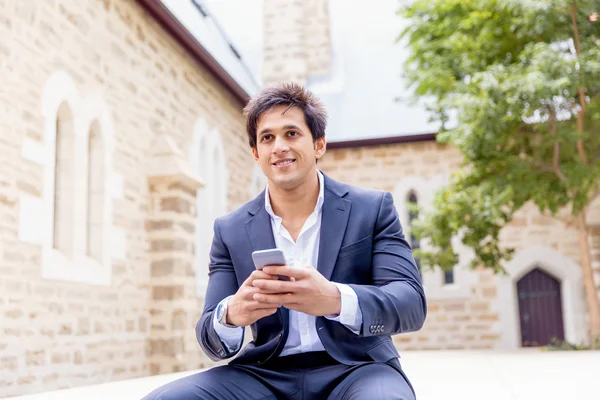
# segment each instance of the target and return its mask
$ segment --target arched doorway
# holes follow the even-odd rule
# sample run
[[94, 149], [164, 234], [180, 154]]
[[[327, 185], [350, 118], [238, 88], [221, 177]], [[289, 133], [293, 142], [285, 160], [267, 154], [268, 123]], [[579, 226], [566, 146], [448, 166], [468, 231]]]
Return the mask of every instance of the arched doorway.
[[519, 314], [521, 337], [521, 346], [526, 347], [534, 347], [548, 345], [554, 339], [562, 341], [565, 337], [564, 332], [561, 287], [561, 282], [540, 268], [534, 268], [517, 281], [517, 290]]

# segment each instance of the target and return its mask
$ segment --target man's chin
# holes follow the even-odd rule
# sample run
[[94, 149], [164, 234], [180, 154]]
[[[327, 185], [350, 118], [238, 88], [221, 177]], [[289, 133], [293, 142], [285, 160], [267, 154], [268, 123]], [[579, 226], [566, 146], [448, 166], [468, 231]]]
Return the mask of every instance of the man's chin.
[[296, 187], [298, 183], [295, 174], [284, 174], [280, 175], [278, 174], [273, 176], [271, 180], [273, 184], [278, 188], [283, 189], [292, 189]]

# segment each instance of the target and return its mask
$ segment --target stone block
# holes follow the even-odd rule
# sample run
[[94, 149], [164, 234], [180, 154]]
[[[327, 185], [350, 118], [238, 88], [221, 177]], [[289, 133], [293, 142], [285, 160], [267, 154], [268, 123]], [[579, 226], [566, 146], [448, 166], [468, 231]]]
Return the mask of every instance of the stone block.
[[478, 312], [484, 312], [488, 311], [490, 307], [489, 303], [481, 302], [472, 302], [471, 304], [470, 302], [470, 307], [471, 311]]
[[169, 286], [156, 286], [152, 288], [152, 299], [157, 300], [170, 300], [182, 298], [184, 294], [184, 290], [183, 286], [179, 285], [171, 285]]
[[484, 298], [489, 299], [498, 297], [497, 296], [497, 288], [495, 287], [485, 287], [487, 288], [482, 288], [482, 293]]
[[35, 376], [31, 375], [25, 375], [27, 376], [22, 376], [18, 378], [17, 383], [19, 385], [25, 385], [32, 384], [37, 381], [37, 378]]
[[459, 303], [445, 303], [443, 306], [444, 311], [449, 312], [465, 311], [465, 303], [463, 302]]
[[41, 350], [29, 350], [31, 351], [26, 351], [25, 356], [25, 362], [27, 366], [38, 366], [46, 364], [46, 362], [45, 358], [46, 354], [45, 351]]
[[0, 369], [4, 371], [7, 371], [14, 372], [17, 370], [18, 366], [18, 360], [16, 356], [3, 356], [5, 357], [0, 357]]
[[160, 208], [163, 211], [172, 211], [178, 213], [185, 213], [189, 214], [193, 208], [192, 204], [188, 201], [180, 197], [171, 197], [167, 198], [162, 198]]
[[193, 327], [188, 326], [187, 321], [187, 314], [185, 310], [179, 309], [181, 310], [175, 310], [173, 313], [172, 318], [171, 329], [176, 330], [181, 330], [190, 329]]

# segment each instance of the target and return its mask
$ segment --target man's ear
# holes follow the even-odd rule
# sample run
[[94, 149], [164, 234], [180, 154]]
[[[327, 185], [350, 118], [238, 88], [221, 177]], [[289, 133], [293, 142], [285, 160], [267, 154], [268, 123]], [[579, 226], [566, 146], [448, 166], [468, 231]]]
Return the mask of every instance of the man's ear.
[[251, 150], [255, 161], [258, 162], [259, 156], [258, 151], [256, 147], [252, 147]]
[[325, 154], [326, 150], [326, 139], [324, 137], [317, 139], [315, 142], [315, 157], [317, 160], [319, 159]]

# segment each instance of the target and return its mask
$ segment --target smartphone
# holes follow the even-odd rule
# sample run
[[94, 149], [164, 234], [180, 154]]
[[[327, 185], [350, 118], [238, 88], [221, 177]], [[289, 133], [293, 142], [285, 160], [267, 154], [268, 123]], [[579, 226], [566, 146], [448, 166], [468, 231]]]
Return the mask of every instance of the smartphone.
[[[255, 266], [258, 270], [262, 270], [263, 267], [270, 265], [288, 265], [284, 255], [283, 251], [279, 249], [267, 249], [253, 252], [252, 256]], [[291, 280], [286, 276], [279, 276], [279, 280]]]

